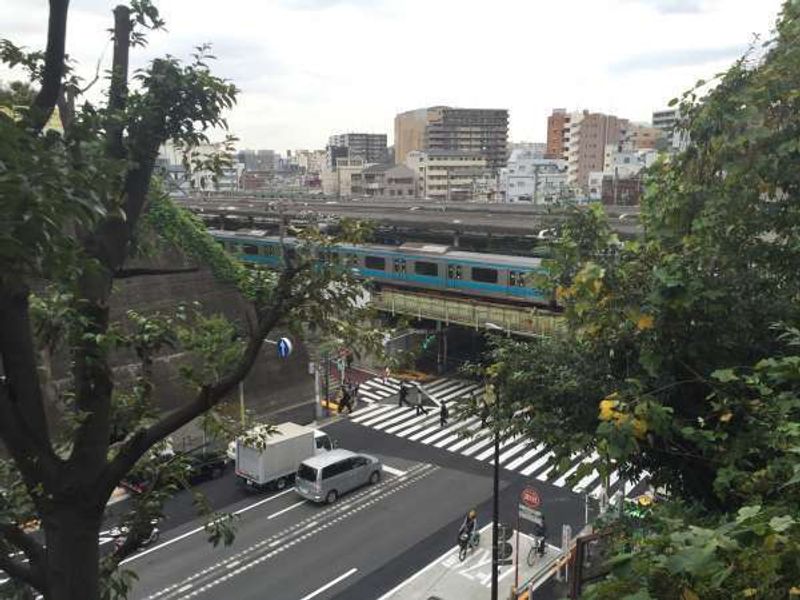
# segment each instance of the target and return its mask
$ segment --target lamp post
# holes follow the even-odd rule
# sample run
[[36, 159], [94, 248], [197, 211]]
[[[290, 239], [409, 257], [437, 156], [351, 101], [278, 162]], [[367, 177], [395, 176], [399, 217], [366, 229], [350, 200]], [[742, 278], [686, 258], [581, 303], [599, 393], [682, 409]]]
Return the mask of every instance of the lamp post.
[[493, 421], [494, 433], [493, 482], [492, 536], [492, 556], [491, 579], [491, 600], [498, 600], [498, 588], [499, 548], [498, 541], [499, 505], [499, 433], [497, 428], [499, 405], [499, 394], [496, 392], [493, 384], [489, 384], [486, 389], [485, 398], [487, 403], [493, 404], [495, 417]]

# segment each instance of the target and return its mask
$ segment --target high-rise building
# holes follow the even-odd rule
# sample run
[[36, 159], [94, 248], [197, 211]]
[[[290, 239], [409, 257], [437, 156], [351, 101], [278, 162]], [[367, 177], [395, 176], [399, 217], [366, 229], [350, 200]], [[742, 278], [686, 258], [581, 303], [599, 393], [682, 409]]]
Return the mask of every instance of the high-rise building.
[[562, 108], [553, 109], [552, 114], [548, 117], [546, 149], [544, 157], [550, 159], [561, 159], [565, 158], [566, 150], [566, 144], [569, 140], [565, 139], [565, 135], [568, 130], [568, 126], [570, 121], [570, 115]]
[[512, 151], [507, 167], [501, 169], [499, 177], [499, 185], [504, 201], [509, 202], [530, 202], [534, 204], [548, 204], [570, 199], [573, 195], [567, 183], [567, 175], [566, 162], [560, 159], [544, 159], [539, 151], [522, 148], [517, 148]]
[[432, 151], [461, 152], [479, 156], [484, 159], [487, 167], [493, 171], [506, 166], [508, 154], [508, 122], [509, 118], [507, 109], [475, 109], [438, 106], [413, 110], [398, 114], [395, 118], [395, 162], [399, 164], [405, 162], [410, 152], [417, 151], [425, 152]]
[[603, 171], [606, 145], [617, 144], [626, 137], [629, 124], [628, 120], [600, 113], [592, 113], [585, 110], [581, 112], [571, 113], [564, 127], [563, 138], [565, 146], [564, 153], [568, 168], [567, 173], [569, 183], [586, 192], [589, 184], [589, 174], [594, 171]]
[[[360, 158], [367, 163], [384, 163], [388, 161], [387, 138], [387, 134], [359, 133], [346, 133], [331, 135], [328, 143], [329, 147], [340, 148], [347, 148], [345, 157], [350, 158]], [[331, 167], [336, 164], [335, 159], [344, 157], [338, 154], [330, 164]]]
[[679, 119], [679, 111], [675, 107], [670, 109], [665, 109], [653, 112], [652, 117], [652, 126], [663, 131], [664, 133], [668, 135], [672, 133]]

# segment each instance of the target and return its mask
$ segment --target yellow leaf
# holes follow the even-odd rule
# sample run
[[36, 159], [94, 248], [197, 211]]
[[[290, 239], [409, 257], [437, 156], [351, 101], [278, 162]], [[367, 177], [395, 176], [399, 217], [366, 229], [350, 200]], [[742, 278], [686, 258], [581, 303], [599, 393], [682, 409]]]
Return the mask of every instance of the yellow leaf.
[[652, 315], [643, 314], [639, 316], [637, 321], [636, 326], [639, 331], [643, 331], [652, 328], [654, 324], [654, 319]]
[[800, 586], [793, 586], [789, 591], [789, 596], [800, 596]]
[[720, 422], [726, 423], [730, 421], [732, 417], [732, 412], [728, 411], [724, 412], [719, 418]]
[[593, 282], [593, 287], [594, 291], [596, 294], [600, 292], [602, 288], [603, 284], [601, 280], [598, 279]]
[[637, 439], [643, 439], [646, 434], [648, 429], [647, 424], [645, 420], [637, 418], [633, 420], [633, 426], [634, 434]]
[[615, 408], [619, 403], [617, 400], [611, 399], [616, 393], [609, 396], [603, 400], [599, 404], [600, 412], [599, 416], [600, 420], [606, 421], [610, 420], [616, 416], [617, 412]]
[[743, 589], [742, 595], [745, 597], [752, 597], [756, 595], [758, 593], [756, 588], [748, 588], [744, 590]]
[[689, 588], [684, 588], [681, 596], [681, 600], [699, 600], [698, 594]]

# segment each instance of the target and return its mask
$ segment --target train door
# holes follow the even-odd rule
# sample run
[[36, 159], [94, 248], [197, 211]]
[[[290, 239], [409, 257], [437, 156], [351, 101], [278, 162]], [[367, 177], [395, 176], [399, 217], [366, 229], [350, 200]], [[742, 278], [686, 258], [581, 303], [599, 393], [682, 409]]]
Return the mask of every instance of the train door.
[[404, 281], [406, 280], [406, 273], [407, 267], [405, 258], [394, 258], [393, 263], [393, 277], [395, 280]]
[[448, 263], [447, 268], [447, 288], [455, 288], [462, 287], [460, 283], [463, 278], [463, 273], [462, 266], [457, 264]]

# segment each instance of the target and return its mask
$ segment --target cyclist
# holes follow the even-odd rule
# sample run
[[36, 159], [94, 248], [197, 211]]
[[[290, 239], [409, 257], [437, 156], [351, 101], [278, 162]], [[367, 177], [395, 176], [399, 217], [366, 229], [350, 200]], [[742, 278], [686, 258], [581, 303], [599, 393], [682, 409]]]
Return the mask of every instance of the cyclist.
[[472, 508], [467, 514], [459, 530], [459, 539], [462, 535], [466, 534], [469, 540], [473, 541], [477, 534], [477, 512]]

